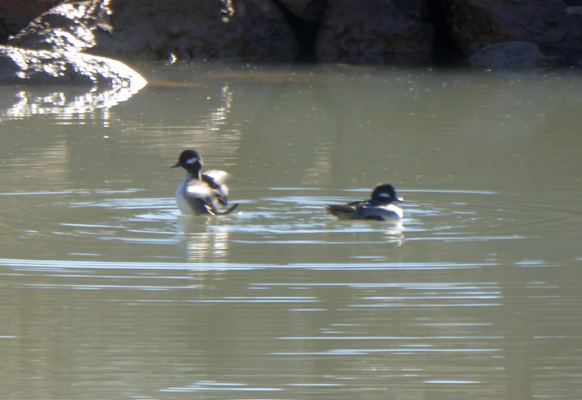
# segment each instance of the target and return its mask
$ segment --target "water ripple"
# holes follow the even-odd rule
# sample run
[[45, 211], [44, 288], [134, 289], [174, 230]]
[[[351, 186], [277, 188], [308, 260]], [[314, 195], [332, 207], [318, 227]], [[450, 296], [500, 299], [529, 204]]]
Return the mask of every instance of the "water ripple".
[[24, 270], [41, 270], [54, 269], [58, 270], [75, 269], [90, 269], [101, 270], [105, 269], [128, 270], [174, 270], [205, 271], [218, 270], [222, 271], [243, 270], [282, 269], [329, 270], [446, 270], [473, 269], [498, 265], [494, 263], [461, 263], [447, 262], [439, 263], [435, 262], [421, 263], [386, 263], [364, 264], [357, 263], [335, 264], [327, 264], [323, 263], [311, 264], [300, 263], [283, 265], [273, 264], [212, 263], [185, 263], [163, 262], [113, 262], [66, 260], [47, 260], [13, 259], [0, 258], [0, 266], [11, 267]]

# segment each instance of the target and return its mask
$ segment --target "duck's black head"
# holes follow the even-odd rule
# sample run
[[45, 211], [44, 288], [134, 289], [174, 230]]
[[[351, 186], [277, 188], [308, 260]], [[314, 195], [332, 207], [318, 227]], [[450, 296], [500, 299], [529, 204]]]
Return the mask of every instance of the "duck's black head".
[[178, 161], [172, 168], [181, 167], [189, 172], [194, 174], [198, 174], [203, 164], [201, 156], [194, 150], [184, 150], [180, 155]]
[[401, 197], [397, 197], [396, 192], [394, 188], [391, 184], [381, 184], [376, 187], [375, 188], [372, 193], [372, 200], [382, 203], [387, 204], [391, 203], [395, 201], [400, 202], [404, 201]]

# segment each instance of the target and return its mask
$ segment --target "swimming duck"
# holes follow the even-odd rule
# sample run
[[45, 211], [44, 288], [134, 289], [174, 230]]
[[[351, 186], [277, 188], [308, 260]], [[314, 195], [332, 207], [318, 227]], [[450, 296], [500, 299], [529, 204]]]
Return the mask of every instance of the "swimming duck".
[[227, 207], [228, 183], [230, 176], [227, 172], [218, 170], [212, 170], [201, 173], [203, 164], [202, 157], [194, 150], [184, 150], [180, 155], [177, 163], [172, 168], [180, 167], [184, 168], [187, 172], [181, 183], [178, 187], [175, 193], [176, 202], [181, 213], [187, 215], [212, 215], [212, 216], [229, 214], [237, 208], [239, 204], [236, 204], [227, 209], [222, 208]]
[[382, 221], [402, 219], [403, 213], [402, 209], [392, 202], [403, 202], [402, 197], [397, 197], [394, 187], [390, 184], [385, 183], [377, 186], [373, 191], [370, 200], [350, 202], [344, 205], [326, 205], [326, 211], [341, 220], [352, 220], [356, 219], [363, 220], [375, 220]]

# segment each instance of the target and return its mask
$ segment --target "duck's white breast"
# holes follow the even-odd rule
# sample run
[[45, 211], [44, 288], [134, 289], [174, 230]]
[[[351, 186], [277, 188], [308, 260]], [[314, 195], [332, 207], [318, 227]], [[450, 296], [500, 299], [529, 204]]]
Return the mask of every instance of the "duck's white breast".
[[175, 192], [175, 197], [178, 209], [181, 213], [185, 215], [189, 215], [194, 214], [187, 202], [185, 197], [186, 195], [186, 189], [189, 182], [191, 178], [189, 174], [186, 175], [178, 187]]
[[391, 220], [395, 220], [402, 219], [403, 215], [403, 210], [399, 207], [393, 204], [390, 204], [386, 206], [377, 206], [365, 208], [361, 209], [360, 213], [361, 217], [365, 219], [370, 218], [380, 218], [386, 221]]

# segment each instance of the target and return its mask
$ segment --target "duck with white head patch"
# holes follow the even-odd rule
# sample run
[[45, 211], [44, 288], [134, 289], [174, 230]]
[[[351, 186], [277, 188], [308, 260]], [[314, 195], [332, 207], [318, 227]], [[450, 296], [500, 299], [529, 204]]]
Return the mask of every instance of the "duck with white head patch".
[[178, 187], [175, 193], [176, 202], [181, 213], [185, 215], [209, 215], [213, 216], [229, 214], [237, 208], [238, 204], [232, 206], [227, 208], [228, 183], [230, 176], [227, 172], [219, 170], [211, 170], [201, 174], [203, 163], [202, 157], [194, 150], [184, 150], [180, 155], [177, 163], [172, 168], [180, 167], [184, 168], [187, 172], [181, 183]]
[[346, 204], [338, 205], [334, 204], [326, 205], [326, 211], [341, 220], [376, 220], [381, 221], [398, 220], [402, 219], [403, 213], [402, 209], [392, 202], [403, 202], [402, 197], [397, 197], [394, 187], [390, 184], [385, 183], [377, 186], [373, 191], [370, 200], [359, 201], [351, 202]]

